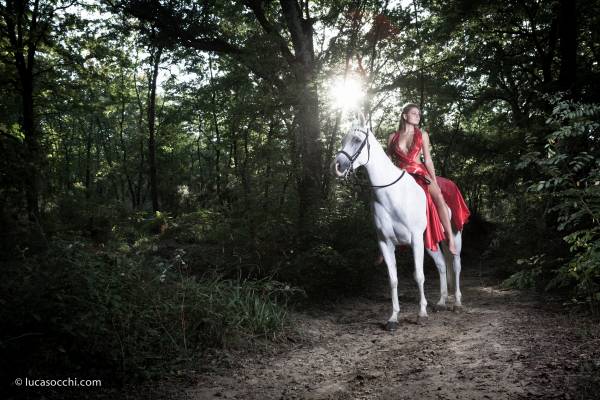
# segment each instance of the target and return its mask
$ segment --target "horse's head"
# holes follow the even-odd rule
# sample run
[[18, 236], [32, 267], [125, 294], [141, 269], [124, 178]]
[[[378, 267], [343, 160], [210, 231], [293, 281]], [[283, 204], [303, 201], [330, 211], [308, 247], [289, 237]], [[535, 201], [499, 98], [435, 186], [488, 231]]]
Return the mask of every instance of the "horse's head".
[[332, 173], [338, 177], [345, 177], [352, 171], [365, 164], [369, 161], [370, 154], [369, 153], [370, 149], [369, 140], [370, 131], [363, 118], [359, 121], [354, 123], [342, 140], [342, 144], [341, 149], [337, 152], [335, 157], [330, 166]]

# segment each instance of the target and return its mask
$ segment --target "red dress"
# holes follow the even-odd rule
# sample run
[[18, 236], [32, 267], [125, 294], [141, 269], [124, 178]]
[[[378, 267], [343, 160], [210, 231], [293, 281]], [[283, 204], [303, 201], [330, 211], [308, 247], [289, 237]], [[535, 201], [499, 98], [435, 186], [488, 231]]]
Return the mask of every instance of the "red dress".
[[[427, 204], [427, 227], [424, 236], [424, 244], [426, 248], [435, 251], [439, 242], [445, 239], [444, 230], [439, 218], [438, 212], [427, 187], [431, 181], [430, 177], [425, 165], [417, 160], [423, 145], [422, 132], [417, 128], [415, 128], [413, 143], [406, 154], [398, 147], [399, 132], [396, 132], [390, 144], [392, 157], [396, 165], [405, 170], [412, 175], [425, 192]], [[456, 230], [462, 230], [463, 225], [466, 223], [470, 214], [462, 195], [455, 183], [448, 179], [440, 177], [436, 178], [441, 190], [442, 194], [452, 213], [452, 222]]]
[[446, 203], [450, 209], [452, 214], [451, 217], [451, 222], [455, 230], [460, 231], [463, 229], [464, 224], [466, 224], [470, 215], [470, 212], [458, 187], [455, 182], [454, 182], [449, 179], [441, 177], [437, 177], [436, 179]]

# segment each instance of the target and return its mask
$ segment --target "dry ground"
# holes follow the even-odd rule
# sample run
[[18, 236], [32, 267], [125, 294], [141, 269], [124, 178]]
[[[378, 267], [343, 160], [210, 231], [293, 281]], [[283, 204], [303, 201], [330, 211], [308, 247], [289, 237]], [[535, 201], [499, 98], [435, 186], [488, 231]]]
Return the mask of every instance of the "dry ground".
[[[194, 384], [175, 396], [182, 399], [512, 399], [550, 398], [569, 399], [600, 399], [600, 329], [597, 322], [571, 313], [564, 307], [527, 292], [498, 290], [480, 277], [466, 276], [463, 283], [463, 312], [429, 312], [429, 318], [423, 323], [416, 323], [417, 301], [416, 285], [405, 270], [400, 278], [400, 326], [395, 333], [386, 332], [382, 327], [391, 312], [391, 303], [385, 280], [385, 267], [374, 267], [374, 273], [381, 276], [379, 287], [368, 296], [345, 301], [334, 306], [292, 316], [297, 333], [289, 337], [286, 345], [274, 345], [262, 351], [233, 356], [229, 368], [216, 369], [194, 378]], [[437, 301], [437, 275], [427, 275], [427, 293], [430, 305]]]

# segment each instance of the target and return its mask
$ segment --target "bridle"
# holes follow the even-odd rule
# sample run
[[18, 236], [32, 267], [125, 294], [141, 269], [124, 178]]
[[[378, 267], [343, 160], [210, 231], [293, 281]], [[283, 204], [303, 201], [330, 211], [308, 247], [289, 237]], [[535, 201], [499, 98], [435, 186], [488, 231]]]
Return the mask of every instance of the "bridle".
[[360, 145], [358, 149], [352, 156], [343, 150], [338, 151], [335, 156], [342, 154], [348, 158], [350, 162], [350, 166], [346, 172], [344, 173], [344, 177], [350, 175], [354, 170], [353, 164], [360, 155], [366, 144], [367, 146], [368, 157], [367, 161], [363, 166], [367, 165], [370, 160], [370, 147], [368, 130], [356, 129], [355, 130], [365, 134], [365, 138]]
[[[343, 176], [345, 179], [354, 172], [354, 163], [358, 157], [359, 157], [366, 144], [367, 148], [367, 161], [361, 166], [366, 166], [370, 160], [370, 152], [369, 133], [369, 129], [365, 130], [359, 129], [358, 128], [354, 130], [365, 134], [365, 138], [360, 145], [354, 154], [352, 155], [343, 150], [338, 151], [335, 156], [342, 154], [348, 158], [350, 162], [350, 167], [345, 171]], [[393, 182], [385, 185], [368, 185], [372, 188], [383, 188], [388, 187], [393, 185], [402, 179], [406, 172], [405, 170], [402, 170], [402, 174]]]

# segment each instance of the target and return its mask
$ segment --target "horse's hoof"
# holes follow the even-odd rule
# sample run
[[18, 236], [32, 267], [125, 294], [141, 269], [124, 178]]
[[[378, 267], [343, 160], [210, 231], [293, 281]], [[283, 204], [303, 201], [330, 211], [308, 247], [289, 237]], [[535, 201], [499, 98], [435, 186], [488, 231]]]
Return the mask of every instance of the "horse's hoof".
[[426, 314], [422, 315], [418, 315], [417, 318], [416, 323], [420, 325], [424, 324], [428, 319], [428, 315]]
[[398, 323], [394, 321], [388, 321], [385, 328], [388, 331], [392, 332], [396, 330], [398, 325]]
[[464, 308], [463, 306], [459, 304], [460, 305], [454, 305], [453, 308], [453, 312], [460, 313], [464, 312]]

